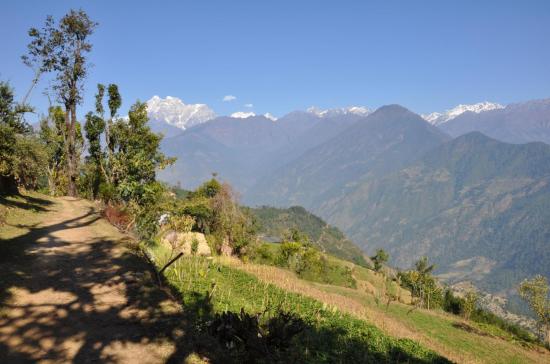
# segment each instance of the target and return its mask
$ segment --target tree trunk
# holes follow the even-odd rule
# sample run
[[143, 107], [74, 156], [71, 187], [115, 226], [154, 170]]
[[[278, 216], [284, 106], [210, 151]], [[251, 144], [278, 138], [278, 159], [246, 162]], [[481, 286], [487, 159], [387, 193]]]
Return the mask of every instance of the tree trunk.
[[50, 193], [51, 196], [55, 196], [55, 177], [54, 172], [55, 174], [55, 168], [53, 167], [48, 166], [47, 169], [48, 186]]
[[76, 180], [76, 165], [75, 134], [75, 130], [76, 114], [74, 104], [66, 106], [65, 118], [67, 130], [67, 166], [68, 188], [68, 195], [72, 197], [77, 197]]
[[111, 137], [110, 133], [111, 125], [111, 119], [108, 119], [106, 123], [105, 124], [105, 137], [107, 153], [107, 169], [109, 173], [104, 169], [105, 177], [108, 183], [112, 183], [111, 177], [112, 173], [112, 157], [111, 142], [110, 137]]
[[32, 91], [37, 84], [39, 80], [42, 73], [39, 69], [37, 70], [35, 70], [35, 76], [32, 81], [29, 89], [25, 95], [21, 103], [23, 105], [25, 105]]

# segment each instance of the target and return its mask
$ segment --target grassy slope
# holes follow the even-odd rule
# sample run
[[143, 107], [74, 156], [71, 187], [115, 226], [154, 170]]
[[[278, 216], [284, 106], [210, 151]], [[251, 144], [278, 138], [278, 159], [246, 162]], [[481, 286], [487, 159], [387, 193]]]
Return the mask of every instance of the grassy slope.
[[12, 259], [18, 258], [24, 247], [22, 246], [13, 246], [9, 240], [29, 232], [31, 227], [41, 222], [45, 213], [54, 208], [56, 200], [48, 196], [32, 192], [28, 192], [22, 195], [6, 196], [0, 196], [0, 250], [1, 254], [0, 263], [4, 257]]
[[[368, 363], [391, 362], [409, 362], [413, 363], [446, 362], [446, 360], [412, 340], [392, 338], [378, 328], [364, 320], [358, 315], [351, 315], [347, 309], [341, 309], [339, 304], [328, 299], [331, 295], [327, 293], [327, 299], [322, 301], [278, 287], [270, 282], [263, 282], [252, 274], [245, 272], [232, 260], [195, 258], [182, 258], [166, 271], [167, 278], [180, 293], [185, 308], [194, 309], [204, 317], [209, 318], [214, 313], [228, 310], [238, 312], [242, 308], [251, 313], [267, 311], [272, 315], [278, 308], [295, 313], [307, 322], [307, 329], [296, 337], [287, 359], [293, 362], [363, 362]], [[160, 266], [169, 259], [168, 252], [160, 246], [150, 248], [156, 264]], [[286, 271], [271, 267], [266, 268], [282, 272]], [[359, 303], [356, 308], [362, 309]]]
[[[299, 292], [307, 296], [336, 305], [339, 309], [372, 322], [388, 334], [395, 337], [403, 337], [413, 339], [425, 346], [457, 362], [486, 363], [541, 363], [550, 362], [550, 353], [542, 348], [525, 348], [520, 342], [515, 342], [509, 334], [491, 326], [482, 325], [470, 322], [466, 324], [475, 329], [477, 333], [468, 332], [456, 325], [464, 322], [458, 317], [441, 312], [422, 310], [416, 310], [410, 313], [411, 306], [398, 303], [392, 303], [387, 311], [384, 304], [377, 305], [374, 296], [361, 289], [361, 283], [356, 290], [347, 288], [318, 284], [297, 279], [293, 274], [277, 268], [250, 264], [244, 265], [235, 261], [226, 261], [226, 263], [255, 275], [263, 281], [271, 283], [292, 292]], [[373, 279], [365, 274], [355, 278], [368, 278], [372, 286], [377, 286], [379, 280]]]

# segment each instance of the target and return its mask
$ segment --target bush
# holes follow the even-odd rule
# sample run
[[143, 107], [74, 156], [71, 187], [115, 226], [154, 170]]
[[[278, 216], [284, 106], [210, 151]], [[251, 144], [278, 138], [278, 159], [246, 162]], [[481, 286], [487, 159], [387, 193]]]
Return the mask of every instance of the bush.
[[129, 214], [125, 211], [121, 205], [107, 205], [103, 211], [103, 216], [113, 225], [120, 229], [126, 229], [131, 222], [131, 218]]
[[503, 330], [511, 334], [517, 338], [524, 341], [532, 343], [537, 343], [538, 339], [532, 334], [526, 330], [515, 324], [511, 323], [500, 317], [486, 310], [482, 309], [476, 309], [471, 316], [472, 321], [484, 324], [489, 324], [498, 327]]
[[356, 282], [352, 275], [352, 270], [344, 264], [333, 262], [325, 255], [312, 246], [306, 245], [296, 242], [285, 242], [280, 244], [272, 243], [264, 243], [256, 245], [252, 250], [250, 255], [253, 261], [260, 264], [274, 265], [291, 270], [297, 274], [300, 278], [316, 282], [331, 284], [347, 287], [356, 287]]
[[275, 256], [273, 252], [269, 245], [265, 244], [257, 244], [252, 250], [251, 254], [251, 258], [258, 263], [262, 264], [275, 265]]
[[443, 306], [442, 306], [445, 311], [456, 315], [460, 315], [462, 313], [462, 309], [463, 301], [462, 299], [454, 295], [450, 289], [446, 289], [443, 300]]
[[[502, 318], [482, 308], [476, 308], [470, 313], [469, 318], [472, 321], [482, 324], [492, 325], [501, 329], [509, 333], [519, 339], [531, 343], [536, 343], [537, 339], [534, 335], [517, 325], [509, 322]], [[455, 296], [451, 290], [448, 288], [445, 292], [443, 302], [443, 309], [447, 312], [457, 315], [464, 316], [466, 303], [465, 299]]]
[[279, 311], [272, 317], [267, 318], [266, 312], [254, 314], [246, 313], [242, 307], [240, 313], [236, 313], [228, 311], [216, 315], [208, 327], [210, 333], [218, 339], [230, 352], [235, 359], [249, 363], [278, 361], [284, 356], [284, 352], [290, 348], [293, 337], [303, 331], [306, 325], [302, 319], [291, 313]]

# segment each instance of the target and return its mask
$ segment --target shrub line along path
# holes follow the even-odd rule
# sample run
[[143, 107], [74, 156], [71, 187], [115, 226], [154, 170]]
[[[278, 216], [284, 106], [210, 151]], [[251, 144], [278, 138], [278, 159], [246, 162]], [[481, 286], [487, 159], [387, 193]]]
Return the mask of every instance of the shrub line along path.
[[52, 363], [67, 362], [99, 362], [144, 363], [181, 362], [190, 357], [200, 357], [193, 350], [196, 345], [186, 329], [181, 307], [153, 283], [151, 271], [141, 258], [131, 253], [128, 244], [121, 243], [126, 237], [101, 217], [93, 204], [85, 200], [62, 198], [53, 200], [39, 199], [47, 212], [41, 214], [43, 223], [31, 225], [21, 221], [12, 226], [25, 232], [21, 235], [1, 242], [0, 272], [1, 276], [0, 347], [0, 363], [33, 362]]

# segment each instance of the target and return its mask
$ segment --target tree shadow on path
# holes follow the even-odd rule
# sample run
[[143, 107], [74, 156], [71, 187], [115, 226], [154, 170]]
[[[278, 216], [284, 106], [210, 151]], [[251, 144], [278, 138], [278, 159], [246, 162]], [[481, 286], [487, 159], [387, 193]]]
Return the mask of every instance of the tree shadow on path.
[[77, 217], [47, 226], [25, 226], [29, 231], [23, 235], [0, 243], [0, 363], [34, 362], [45, 359], [55, 362], [182, 362], [192, 353], [216, 363], [223, 355], [219, 345], [213, 339], [198, 332], [183, 310], [171, 300], [168, 293], [160, 289], [154, 284], [153, 275], [145, 261], [125, 247], [121, 241], [112, 238], [100, 237], [85, 241], [71, 242], [60, 239], [56, 233], [70, 229], [79, 229], [95, 224], [100, 217], [94, 209], [90, 208]]

